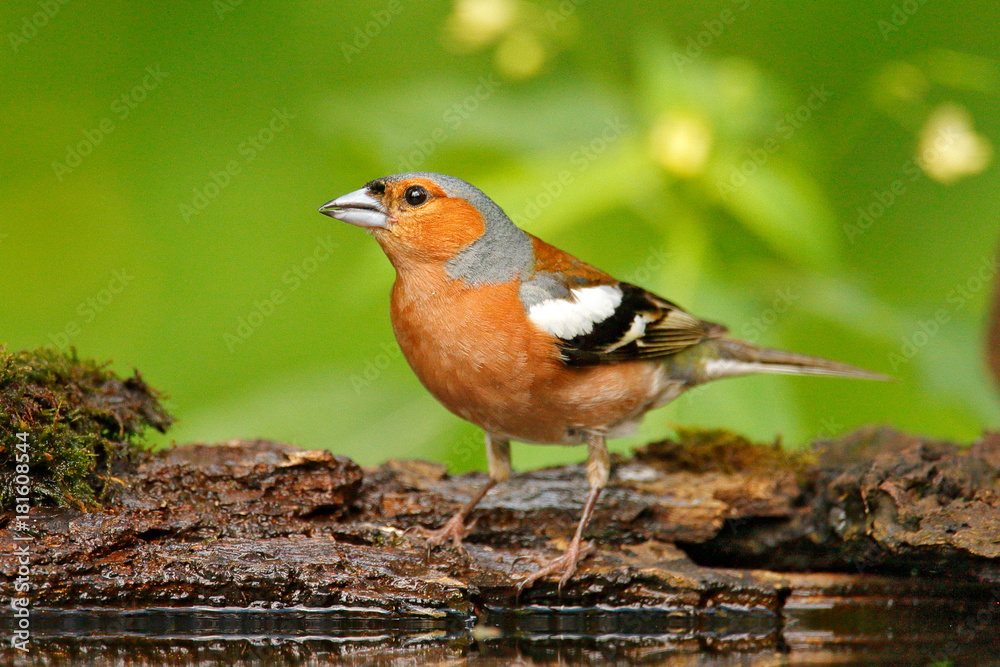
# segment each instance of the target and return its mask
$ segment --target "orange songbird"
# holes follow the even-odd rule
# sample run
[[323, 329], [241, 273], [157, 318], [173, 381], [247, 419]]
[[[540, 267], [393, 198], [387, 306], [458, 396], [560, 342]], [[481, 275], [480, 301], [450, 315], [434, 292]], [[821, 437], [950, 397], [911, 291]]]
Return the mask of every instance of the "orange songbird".
[[519, 582], [521, 589], [550, 574], [559, 574], [561, 587], [593, 546], [583, 542], [583, 534], [610, 471], [606, 438], [628, 434], [649, 410], [665, 405], [690, 388], [715, 379], [762, 373], [888, 379], [880, 374], [820, 358], [762, 348], [727, 337], [725, 326], [699, 319], [669, 301], [638, 286], [621, 281], [519, 229], [495, 202], [471, 184], [448, 175], [419, 172], [382, 177], [321, 207], [319, 212], [366, 229], [381, 246], [397, 273], [391, 296], [391, 320], [400, 348], [420, 381], [447, 409], [484, 429], [490, 478], [473, 498], [427, 541], [436, 546], [450, 539], [458, 547], [469, 530], [465, 525], [471, 511], [493, 486], [510, 478], [510, 441], [587, 446], [590, 492], [574, 536], [565, 552]]

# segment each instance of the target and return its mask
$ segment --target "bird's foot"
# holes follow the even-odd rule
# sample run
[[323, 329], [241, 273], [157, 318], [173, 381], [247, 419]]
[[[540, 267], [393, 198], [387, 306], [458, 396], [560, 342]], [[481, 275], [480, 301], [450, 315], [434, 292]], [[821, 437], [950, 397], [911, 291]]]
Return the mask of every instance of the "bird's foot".
[[528, 575], [518, 583], [517, 588], [518, 594], [534, 584], [538, 580], [551, 574], [562, 574], [559, 581], [558, 590], [560, 591], [576, 571], [580, 562], [596, 550], [593, 542], [583, 543], [578, 539], [574, 538], [564, 553], [560, 556], [551, 560], [536, 571]]
[[443, 545], [450, 539], [454, 547], [461, 552], [465, 551], [462, 541], [474, 529], [476, 521], [473, 521], [466, 526], [465, 521], [465, 514], [456, 512], [440, 529], [432, 530], [417, 527], [412, 530], [424, 539], [429, 552], [432, 548]]

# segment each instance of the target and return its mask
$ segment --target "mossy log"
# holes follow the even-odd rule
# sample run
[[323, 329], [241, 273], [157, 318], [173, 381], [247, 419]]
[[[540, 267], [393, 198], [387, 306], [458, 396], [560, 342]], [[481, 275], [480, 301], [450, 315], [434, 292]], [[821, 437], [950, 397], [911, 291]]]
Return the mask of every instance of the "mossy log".
[[[481, 472], [449, 477], [443, 466], [420, 461], [391, 461], [370, 471], [326, 451], [305, 451], [263, 440], [177, 447], [151, 456], [117, 479], [116, 490], [100, 509], [32, 508], [34, 605], [67, 608], [84, 604], [124, 608], [187, 605], [243, 606], [260, 605], [346, 606], [396, 613], [468, 613], [479, 605], [672, 605], [696, 610], [728, 602], [778, 613], [808, 572], [907, 578], [909, 587], [947, 580], [950, 586], [996, 586], [1000, 579], [1000, 434], [988, 433], [969, 447], [924, 440], [887, 429], [867, 429], [838, 440], [818, 443], [810, 456], [792, 456], [724, 434], [688, 436], [688, 442], [653, 443], [633, 458], [617, 458], [612, 479], [588, 533], [600, 548], [564, 590], [546, 581], [516, 597], [515, 583], [541, 557], [553, 554], [570, 536], [586, 494], [585, 474], [579, 465], [521, 473], [488, 497], [473, 514], [477, 522], [464, 554], [448, 548], [429, 553], [409, 527], [439, 525], [484, 481]], [[10, 513], [0, 518], [0, 553], [11, 555], [15, 545]], [[14, 596], [12, 561], [6, 557], [0, 584], [0, 603]]]

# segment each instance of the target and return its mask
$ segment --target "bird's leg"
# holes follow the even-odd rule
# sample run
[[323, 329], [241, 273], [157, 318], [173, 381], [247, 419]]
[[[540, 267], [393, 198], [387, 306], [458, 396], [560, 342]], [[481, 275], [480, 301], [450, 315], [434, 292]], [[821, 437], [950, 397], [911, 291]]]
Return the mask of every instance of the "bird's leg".
[[491, 478], [486, 484], [482, 486], [474, 496], [439, 529], [426, 533], [426, 542], [429, 548], [441, 545], [451, 539], [455, 548], [461, 548], [463, 538], [467, 536], [474, 526], [474, 522], [467, 527], [465, 523], [467, 516], [489, 491], [496, 485], [497, 481]]
[[575, 572], [580, 561], [595, 550], [593, 542], [583, 544], [583, 534], [589, 522], [601, 492], [608, 481], [610, 466], [610, 458], [605, 442], [605, 435], [603, 431], [589, 434], [587, 439], [588, 451], [587, 473], [590, 490], [582, 515], [573, 538], [563, 555], [552, 560], [535, 572], [524, 578], [518, 585], [518, 593], [532, 585], [538, 580], [550, 574], [562, 574], [558, 586], [560, 591]]
[[561, 556], [551, 560], [539, 569], [518, 582], [518, 593], [531, 586], [538, 580], [551, 574], [562, 574], [558, 585], [559, 591], [564, 586], [575, 572], [580, 561], [595, 550], [593, 542], [583, 544], [582, 539], [583, 532], [589, 520], [603, 487], [593, 486], [590, 491], [584, 511], [574, 536], [566, 550]]
[[474, 526], [475, 522], [466, 526], [466, 520], [471, 512], [482, 499], [496, 484], [509, 478], [511, 471], [510, 444], [509, 440], [485, 434], [490, 480], [482, 486], [466, 505], [450, 518], [442, 528], [426, 533], [426, 542], [429, 548], [441, 545], [451, 539], [455, 548], [462, 549], [462, 539], [467, 536]]

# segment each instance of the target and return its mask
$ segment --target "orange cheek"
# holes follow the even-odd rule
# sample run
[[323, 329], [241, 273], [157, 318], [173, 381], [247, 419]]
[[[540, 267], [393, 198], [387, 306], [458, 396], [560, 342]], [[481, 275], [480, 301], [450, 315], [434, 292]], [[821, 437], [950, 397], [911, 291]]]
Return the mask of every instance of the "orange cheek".
[[484, 221], [476, 209], [467, 203], [453, 200], [445, 200], [430, 208], [415, 210], [396, 216], [396, 222], [392, 227], [383, 245], [394, 248], [397, 252], [405, 252], [438, 261], [447, 261], [483, 235], [485, 228]]

